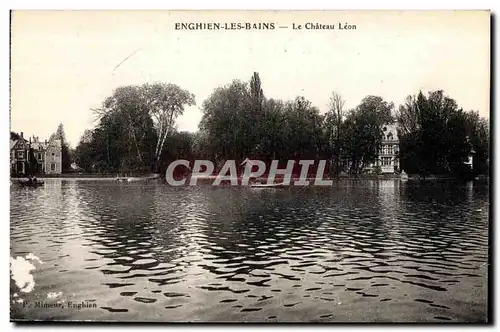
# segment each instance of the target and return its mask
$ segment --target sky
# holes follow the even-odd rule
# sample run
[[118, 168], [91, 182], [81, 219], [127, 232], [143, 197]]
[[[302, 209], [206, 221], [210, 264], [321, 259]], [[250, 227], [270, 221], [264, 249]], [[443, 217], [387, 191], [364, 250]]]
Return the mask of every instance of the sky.
[[[303, 95], [324, 113], [332, 91], [339, 92], [346, 101], [346, 108], [354, 108], [366, 95], [378, 95], [398, 105], [408, 96], [422, 91], [443, 90], [466, 110], [478, 110], [481, 116], [489, 118], [490, 64], [490, 14], [486, 11], [362, 11], [284, 12], [214, 11], [13, 11], [11, 28], [11, 131], [47, 138], [63, 123], [67, 139], [72, 147], [76, 146], [85, 129], [93, 129], [96, 124], [92, 111], [119, 86], [157, 82], [173, 83], [195, 94], [197, 105], [187, 108], [177, 122], [178, 130], [196, 131], [202, 115], [201, 105], [214, 89], [237, 79], [248, 81], [254, 72], [259, 72], [265, 96], [287, 100]], [[275, 30], [174, 30], [175, 24], [192, 22], [274, 22]], [[336, 25], [335, 30], [292, 30], [292, 23], [303, 25], [307, 22]], [[337, 30], [338, 23], [356, 25], [356, 30]]]

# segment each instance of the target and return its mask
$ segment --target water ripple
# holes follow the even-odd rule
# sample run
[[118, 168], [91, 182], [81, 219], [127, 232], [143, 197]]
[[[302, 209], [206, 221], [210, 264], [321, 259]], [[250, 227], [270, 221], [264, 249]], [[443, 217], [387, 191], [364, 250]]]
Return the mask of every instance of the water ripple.
[[64, 311], [27, 309], [18, 303], [20, 291], [14, 282], [11, 287], [13, 318], [104, 319], [179, 321], [450, 321], [485, 321], [486, 313], [488, 246], [488, 187], [480, 184], [415, 184], [392, 181], [342, 181], [330, 188], [255, 190], [244, 188], [215, 188], [208, 186], [176, 188], [153, 184], [47, 179], [45, 187], [34, 190], [11, 186], [11, 257], [24, 257], [32, 252], [45, 263], [33, 273], [35, 284], [34, 291], [22, 295], [24, 301], [35, 301], [51, 292], [62, 292], [68, 301], [93, 300], [97, 308]]

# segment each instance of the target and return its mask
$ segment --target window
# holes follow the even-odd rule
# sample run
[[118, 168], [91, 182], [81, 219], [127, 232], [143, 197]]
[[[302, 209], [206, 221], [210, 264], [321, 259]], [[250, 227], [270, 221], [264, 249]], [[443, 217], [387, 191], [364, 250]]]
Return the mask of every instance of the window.
[[390, 157], [382, 157], [382, 166], [390, 166], [392, 163], [392, 158]]
[[17, 158], [24, 158], [24, 151], [22, 150], [18, 150], [17, 153]]
[[56, 164], [55, 163], [51, 163], [51, 167], [50, 165], [51, 171], [55, 171], [56, 169]]

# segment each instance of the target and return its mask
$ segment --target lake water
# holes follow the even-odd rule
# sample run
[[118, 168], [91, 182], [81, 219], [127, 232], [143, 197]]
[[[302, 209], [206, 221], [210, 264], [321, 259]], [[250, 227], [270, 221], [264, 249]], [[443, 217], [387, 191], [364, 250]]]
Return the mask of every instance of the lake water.
[[485, 322], [487, 318], [488, 241], [489, 187], [484, 183], [455, 183], [427, 184], [389, 180], [377, 181], [345, 180], [323, 188], [258, 189], [202, 186], [174, 188], [159, 184], [119, 183], [109, 180], [47, 179], [44, 188], [23, 188], [13, 183], [10, 190], [11, 201], [10, 239], [11, 261], [27, 263], [33, 270], [24, 270], [25, 287], [11, 280], [11, 319], [28, 319], [151, 321], [342, 322]]

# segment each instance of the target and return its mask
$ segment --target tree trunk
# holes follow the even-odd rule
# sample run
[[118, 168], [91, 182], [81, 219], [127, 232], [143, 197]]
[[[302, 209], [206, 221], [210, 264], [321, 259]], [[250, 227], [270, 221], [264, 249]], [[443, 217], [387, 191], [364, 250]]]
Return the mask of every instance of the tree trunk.
[[131, 131], [131, 135], [135, 146], [137, 151], [137, 155], [142, 165], [143, 162], [142, 155], [138, 146], [135, 130], [134, 125], [133, 127], [132, 120], [130, 114], [128, 114], [129, 122], [129, 130]]
[[155, 160], [155, 172], [159, 171], [160, 162], [163, 148], [164, 144], [172, 126], [172, 122], [174, 113], [174, 110], [171, 110], [170, 115], [169, 121], [165, 123], [161, 123], [162, 117], [159, 118], [159, 122], [160, 130], [158, 138], [156, 150], [155, 155], [156, 155]]

